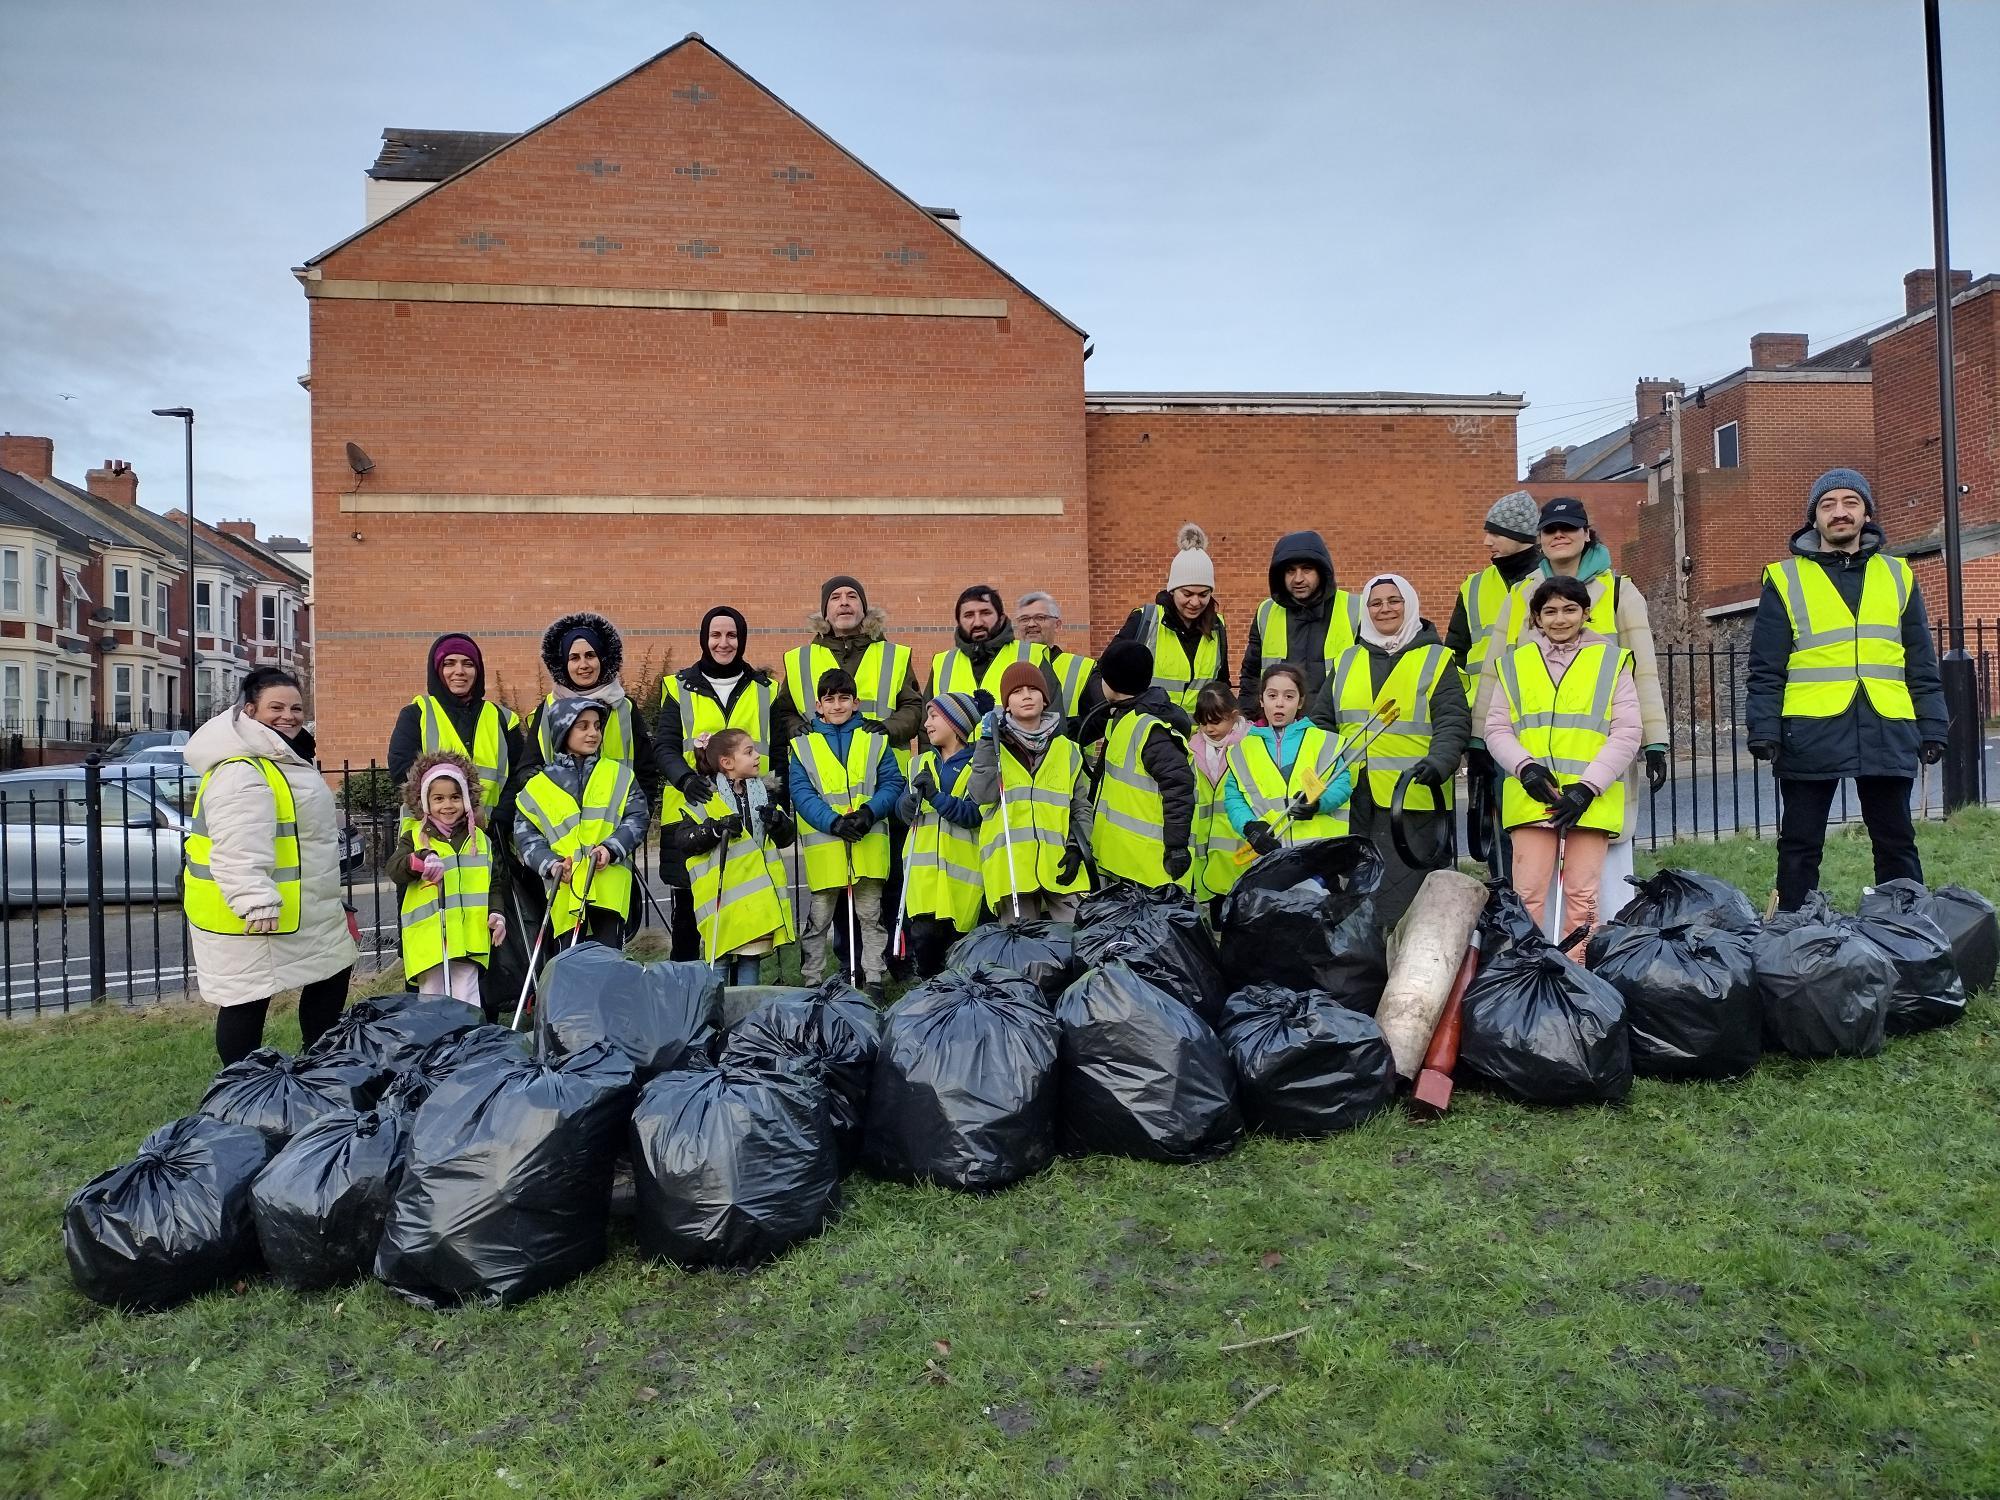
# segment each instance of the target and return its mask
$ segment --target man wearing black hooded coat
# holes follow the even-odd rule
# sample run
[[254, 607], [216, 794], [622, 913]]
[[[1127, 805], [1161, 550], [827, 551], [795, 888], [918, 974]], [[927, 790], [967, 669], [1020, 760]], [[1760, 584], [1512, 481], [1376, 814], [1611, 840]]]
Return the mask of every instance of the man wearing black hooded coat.
[[1337, 587], [1333, 563], [1324, 539], [1315, 530], [1282, 534], [1274, 547], [1268, 575], [1269, 597], [1259, 605], [1249, 632], [1239, 672], [1238, 698], [1245, 714], [1257, 719], [1261, 676], [1267, 665], [1288, 660], [1305, 674], [1305, 697], [1309, 702], [1320, 692], [1331, 665], [1359, 637], [1360, 603], [1350, 592]]

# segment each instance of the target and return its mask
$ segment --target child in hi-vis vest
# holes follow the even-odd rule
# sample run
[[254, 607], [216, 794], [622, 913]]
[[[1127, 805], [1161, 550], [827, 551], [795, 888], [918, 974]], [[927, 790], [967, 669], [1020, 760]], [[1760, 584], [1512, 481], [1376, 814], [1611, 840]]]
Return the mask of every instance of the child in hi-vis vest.
[[419, 993], [451, 996], [473, 1006], [481, 1004], [481, 979], [493, 949], [505, 940], [503, 873], [479, 824], [480, 783], [470, 762], [454, 752], [437, 751], [418, 756], [404, 786], [405, 828], [389, 860], [388, 872], [400, 895], [401, 946], [406, 977]]
[[601, 754], [607, 710], [598, 700], [558, 699], [544, 714], [543, 725], [557, 751], [523, 786], [517, 798], [514, 837], [520, 861], [553, 887], [547, 916], [552, 942], [559, 946], [587, 936], [608, 947], [621, 948], [635, 893], [630, 857], [645, 843], [650, 807], [629, 763]]
[[742, 986], [758, 984], [762, 957], [795, 940], [787, 873], [778, 852], [794, 843], [794, 820], [775, 802], [759, 772], [759, 750], [751, 734], [737, 727], [715, 732], [697, 752], [697, 768], [712, 781], [713, 792], [704, 804], [688, 804], [689, 818], [677, 824], [672, 837], [687, 866], [702, 954], [726, 984]]

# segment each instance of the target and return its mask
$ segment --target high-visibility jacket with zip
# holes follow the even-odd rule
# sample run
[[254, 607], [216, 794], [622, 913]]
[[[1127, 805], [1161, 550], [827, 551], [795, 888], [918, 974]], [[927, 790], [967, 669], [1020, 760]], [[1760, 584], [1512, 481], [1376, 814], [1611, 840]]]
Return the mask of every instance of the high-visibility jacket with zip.
[[[825, 736], [816, 730], [793, 741], [794, 753], [813, 787], [838, 816], [862, 809], [877, 791], [880, 762], [889, 747], [885, 735], [857, 729], [850, 735], [846, 759], [836, 755]], [[887, 879], [890, 861], [890, 843], [887, 819], [878, 819], [861, 840], [850, 843], [829, 832], [819, 831], [800, 819], [798, 840], [803, 851], [808, 887], [813, 891], [841, 890], [854, 878]]]
[[[476, 722], [472, 745], [468, 746], [441, 704], [430, 695], [419, 695], [411, 701], [418, 711], [422, 753], [452, 752], [463, 756], [472, 764], [479, 783], [482, 807], [490, 812], [498, 806], [511, 769], [506, 733], [519, 727], [519, 718], [512, 710], [489, 701], [483, 702]], [[416, 820], [405, 815], [405, 831], [414, 827]]]
[[1285, 809], [1296, 796], [1307, 795], [1316, 803], [1338, 772], [1341, 741], [1310, 722], [1304, 731], [1289, 773], [1282, 772], [1264, 738], [1253, 733], [1228, 750], [1228, 765], [1253, 815], [1270, 825], [1283, 843], [1292, 844], [1347, 835], [1350, 826], [1346, 804], [1330, 813], [1316, 810], [1312, 816], [1301, 819], [1286, 818]]
[[[918, 811], [910, 832], [904, 867], [904, 915], [939, 918], [964, 933], [978, 925], [983, 903], [979, 831], [958, 827], [918, 797]], [[914, 774], [927, 767], [945, 795], [961, 799], [967, 794], [972, 768], [969, 756], [949, 786], [943, 782], [937, 750], [929, 749], [916, 756]]]
[[[598, 704], [605, 709], [603, 735], [598, 755], [605, 760], [631, 764], [635, 742], [632, 720], [633, 705], [629, 697], [620, 699], [614, 707]], [[563, 747], [552, 744], [549, 723], [550, 711], [558, 700], [558, 696], [552, 692], [545, 697], [537, 725], [537, 737], [543, 760], [550, 762]], [[587, 694], [575, 694], [570, 696], [587, 698]]]
[[[1396, 722], [1375, 734], [1363, 759], [1373, 805], [1385, 811], [1391, 807], [1394, 789], [1403, 772], [1417, 765], [1429, 755], [1434, 731], [1434, 696], [1446, 673], [1454, 669], [1454, 654], [1438, 643], [1406, 650], [1394, 663], [1379, 692], [1371, 687], [1370, 652], [1360, 645], [1343, 654], [1332, 673], [1332, 696], [1343, 743], [1353, 758], [1363, 740], [1365, 726], [1377, 707], [1393, 702], [1399, 712]], [[1448, 778], [1436, 789], [1412, 782], [1405, 795], [1405, 808], [1414, 812], [1453, 807], [1453, 782]]]
[[[913, 668], [910, 648], [878, 639], [865, 649], [854, 673], [859, 714], [885, 724], [893, 712], [901, 687]], [[785, 686], [800, 719], [811, 722], [817, 700], [817, 684], [821, 676], [840, 665], [831, 651], [815, 642], [789, 650], [784, 657]], [[897, 746], [894, 751], [899, 766], [907, 774], [910, 763], [909, 747]]]
[[[1558, 683], [1552, 680], [1538, 642], [1528, 642], [1494, 658], [1498, 687], [1504, 693], [1515, 730], [1527, 758], [1548, 768], [1562, 788], [1577, 782], [1606, 742], [1613, 727], [1613, 702], [1619, 674], [1631, 669], [1631, 652], [1600, 642], [1582, 646]], [[1531, 795], [1517, 778], [1508, 776], [1502, 792], [1502, 821], [1509, 829], [1548, 819], [1551, 807]], [[1577, 825], [1618, 835], [1624, 825], [1625, 787], [1622, 778], [1598, 794]]]
[[1195, 807], [1192, 823], [1190, 850], [1193, 861], [1194, 894], [1204, 900], [1227, 893], [1234, 886], [1243, 868], [1237, 857], [1245, 842], [1229, 822], [1222, 787], [1227, 778], [1227, 767], [1219, 780], [1210, 783], [1198, 760], [1195, 765]]
[[1002, 737], [996, 747], [1000, 792], [1006, 811], [1004, 825], [1000, 803], [985, 811], [979, 832], [979, 852], [987, 903], [998, 913], [1015, 893], [1041, 892], [1064, 895], [1087, 889], [1089, 879], [1080, 871], [1072, 880], [1062, 881], [1057, 874], [1070, 838], [1070, 807], [1082, 754], [1072, 741], [1057, 735], [1031, 774]]
[[1300, 653], [1317, 650], [1328, 675], [1342, 653], [1354, 646], [1359, 636], [1362, 602], [1352, 591], [1336, 589], [1328, 602], [1327, 617], [1323, 638], [1316, 642], [1300, 642], [1295, 648], [1289, 639], [1289, 612], [1275, 600], [1267, 597], [1258, 606], [1255, 620], [1260, 646], [1260, 670], [1282, 661], [1300, 663], [1305, 659]]
[[473, 824], [460, 848], [432, 837], [428, 828], [418, 827], [411, 836], [416, 856], [435, 854], [445, 867], [441, 885], [416, 878], [405, 888], [400, 909], [401, 941], [405, 975], [414, 977], [451, 959], [473, 961], [484, 968], [491, 954], [489, 928], [492, 850], [487, 834]]
[[1172, 702], [1191, 715], [1201, 688], [1225, 676], [1223, 619], [1218, 610], [1214, 629], [1200, 639], [1191, 662], [1179, 634], [1165, 625], [1165, 608], [1156, 602], [1142, 607], [1138, 638], [1152, 652], [1154, 660], [1152, 685], [1162, 688]]
[[1061, 707], [1067, 718], [1073, 723], [1081, 718], [1085, 691], [1097, 664], [1094, 658], [1063, 652], [1055, 661], [1055, 669], [1063, 701]]
[[983, 674], [975, 673], [973, 663], [966, 653], [954, 647], [932, 658], [929, 694], [934, 697], [946, 692], [958, 692], [970, 695], [977, 691], [985, 691], [1000, 707], [1000, 686], [1007, 668], [1018, 662], [1027, 662], [1039, 668], [1047, 664], [1050, 655], [1049, 648], [1041, 643], [1016, 640], [1001, 650], [990, 663]]
[[1166, 723], [1143, 711], [1127, 711], [1111, 725], [1104, 748], [1101, 778], [1097, 787], [1092, 838], [1095, 863], [1101, 877], [1122, 879], [1153, 888], [1174, 883], [1165, 871], [1164, 802], [1160, 787], [1144, 766], [1143, 749], [1154, 733], [1172, 736], [1173, 732]]
[[[797, 940], [787, 894], [787, 877], [782, 859], [766, 833], [746, 817], [743, 829], [721, 846], [686, 861], [703, 955], [711, 962], [768, 936], [776, 946]], [[740, 814], [732, 798], [718, 790], [701, 809], [707, 820], [714, 821]]]
[[1789, 718], [1834, 718], [1845, 712], [1859, 690], [1881, 718], [1912, 721], [1917, 715], [1907, 680], [1901, 620], [1913, 589], [1912, 571], [1905, 560], [1876, 553], [1865, 562], [1859, 611], [1852, 611], [1820, 565], [1794, 556], [1767, 566], [1763, 577], [1779, 594], [1791, 623], [1794, 641], [1787, 663], [1781, 714]]
[[274, 800], [273, 879], [281, 904], [274, 933], [287, 934], [299, 932], [302, 906], [302, 874], [295, 799], [283, 771], [272, 759], [254, 756], [234, 756], [217, 763], [201, 776], [183, 846], [185, 863], [183, 909], [189, 924], [202, 932], [225, 935], [247, 935], [248, 924], [234, 913], [211, 870], [212, 845], [204, 809], [207, 790], [216, 771], [235, 760], [251, 764], [261, 773]]
[[[1549, 577], [1537, 568], [1515, 584], [1503, 607], [1503, 618], [1492, 633], [1496, 638], [1490, 649], [1489, 662], [1501, 651], [1518, 645], [1525, 630], [1533, 623], [1530, 602], [1535, 591]], [[1590, 580], [1585, 586], [1593, 594], [1593, 602], [1584, 625], [1585, 630], [1616, 640], [1619, 635], [1616, 618], [1617, 592], [1627, 584], [1622, 575], [1606, 573]]]
[[570, 878], [556, 890], [550, 908], [550, 928], [559, 935], [573, 924], [584, 905], [628, 915], [633, 893], [632, 871], [624, 861], [614, 861], [595, 871], [583, 854], [608, 840], [618, 827], [635, 782], [631, 766], [600, 754], [585, 785], [581, 804], [544, 771], [535, 772], [517, 799], [517, 813], [528, 818], [556, 855], [573, 860]]
[[1490, 565], [1467, 577], [1461, 585], [1459, 595], [1466, 622], [1468, 643], [1461, 674], [1468, 705], [1473, 704], [1477, 683], [1492, 645], [1492, 634], [1508, 601], [1510, 586], [1496, 565]]
[[[689, 689], [676, 674], [665, 676], [662, 686], [663, 711], [671, 710], [679, 717], [682, 734], [683, 758], [690, 769], [696, 769], [695, 750], [698, 740], [727, 728], [740, 729], [751, 735], [758, 757], [757, 768], [759, 776], [770, 773], [771, 713], [774, 691], [770, 683], [752, 678], [745, 684], [726, 713], [716, 697]], [[682, 819], [687, 802], [670, 776], [660, 790], [660, 820], [663, 828]]]

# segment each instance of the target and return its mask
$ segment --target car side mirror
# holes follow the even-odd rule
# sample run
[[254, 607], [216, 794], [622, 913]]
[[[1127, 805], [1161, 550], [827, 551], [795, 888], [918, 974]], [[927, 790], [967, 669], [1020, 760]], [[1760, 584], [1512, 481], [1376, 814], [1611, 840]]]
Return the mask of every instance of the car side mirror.
[[123, 827], [130, 829], [151, 829], [157, 826], [155, 817], [145, 814], [131, 814], [124, 820]]

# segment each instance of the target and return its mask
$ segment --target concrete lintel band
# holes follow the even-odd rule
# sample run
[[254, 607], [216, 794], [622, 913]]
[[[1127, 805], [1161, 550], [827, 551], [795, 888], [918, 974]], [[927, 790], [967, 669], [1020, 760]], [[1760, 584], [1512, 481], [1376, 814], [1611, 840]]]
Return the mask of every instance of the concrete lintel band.
[[307, 297], [358, 300], [752, 312], [982, 318], [997, 319], [1008, 315], [1006, 298], [952, 298], [693, 290], [689, 289], [570, 286], [559, 285], [321, 279], [300, 278]]
[[858, 515], [961, 516], [1062, 516], [1064, 499], [1053, 496], [999, 497], [845, 497], [375, 493], [355, 493], [340, 496], [341, 513], [402, 515], [454, 513], [570, 515], [787, 515], [831, 518]]

